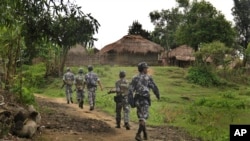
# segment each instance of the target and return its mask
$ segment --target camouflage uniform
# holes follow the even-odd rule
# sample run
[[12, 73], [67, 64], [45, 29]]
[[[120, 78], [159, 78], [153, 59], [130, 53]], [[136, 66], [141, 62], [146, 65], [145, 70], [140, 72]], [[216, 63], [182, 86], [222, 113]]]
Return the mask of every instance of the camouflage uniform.
[[[151, 103], [150, 98], [150, 89], [152, 89], [154, 93], [158, 100], [160, 97], [160, 96], [158, 88], [151, 77], [148, 75], [147, 74], [147, 69], [148, 67], [146, 63], [144, 62], [142, 62], [138, 64], [138, 68], [139, 74], [133, 77], [132, 81], [129, 88], [128, 99], [129, 97], [129, 103], [130, 103], [132, 107], [136, 107], [137, 111], [137, 116], [139, 120], [139, 128], [135, 138], [137, 140], [141, 140], [141, 133], [143, 130], [144, 139], [147, 139], [146, 125], [145, 123], [149, 116], [149, 107]], [[134, 96], [133, 94], [134, 92]]]
[[67, 102], [69, 104], [70, 102], [73, 103], [72, 96], [73, 91], [72, 90], [72, 86], [74, 82], [74, 75], [70, 70], [70, 68], [67, 68], [67, 72], [64, 74], [63, 79], [64, 82], [66, 87], [65, 86], [65, 90]]
[[96, 94], [97, 86], [97, 82], [100, 83], [100, 79], [98, 77], [96, 73], [92, 72], [93, 71], [93, 67], [92, 66], [88, 66], [88, 71], [89, 71], [85, 76], [84, 87], [85, 85], [87, 86], [88, 94], [88, 100], [90, 107], [91, 112], [93, 109], [94, 111], [95, 104]]
[[121, 71], [119, 75], [120, 77], [120, 79], [115, 83], [116, 89], [116, 97], [115, 95], [114, 100], [116, 103], [116, 124], [117, 124], [116, 128], [120, 128], [121, 116], [121, 112], [123, 108], [124, 116], [124, 125], [128, 131], [130, 128], [129, 123], [129, 119], [130, 107], [128, 102], [128, 98], [127, 96], [128, 92], [128, 88], [129, 84], [128, 80], [125, 79], [125, 72], [123, 71]]
[[80, 67], [79, 72], [79, 73], [75, 78], [75, 84], [77, 96], [77, 100], [80, 108], [83, 108], [84, 98], [84, 76], [83, 71]]

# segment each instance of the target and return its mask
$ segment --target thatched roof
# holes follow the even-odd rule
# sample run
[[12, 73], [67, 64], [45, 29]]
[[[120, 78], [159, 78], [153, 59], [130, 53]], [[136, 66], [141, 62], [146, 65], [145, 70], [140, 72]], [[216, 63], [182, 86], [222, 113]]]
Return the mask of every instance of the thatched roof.
[[183, 45], [178, 47], [174, 49], [173, 49], [168, 53], [168, 57], [171, 58], [175, 57], [177, 60], [190, 61], [194, 61], [195, 59], [194, 54], [193, 56], [194, 51], [193, 48], [190, 47], [186, 45]]
[[151, 53], [159, 53], [165, 50], [164, 49], [164, 48], [157, 44], [153, 42], [146, 39], [139, 35], [127, 35], [125, 36], [119, 40], [113, 43], [107, 45], [103, 47], [100, 51], [101, 55], [102, 54], [110, 52], [122, 53], [126, 52], [131, 53], [135, 53], [146, 54], [150, 52]]
[[74, 55], [82, 55], [87, 53], [86, 48], [85, 48], [81, 45], [78, 44], [74, 46], [69, 50], [68, 54], [69, 56]]

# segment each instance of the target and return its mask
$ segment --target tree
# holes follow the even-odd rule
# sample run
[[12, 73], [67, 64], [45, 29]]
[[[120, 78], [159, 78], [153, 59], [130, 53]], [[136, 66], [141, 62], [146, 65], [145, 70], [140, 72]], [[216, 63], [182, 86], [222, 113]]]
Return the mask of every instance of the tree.
[[179, 26], [176, 32], [176, 38], [179, 44], [187, 44], [194, 48], [197, 51], [201, 43], [209, 43], [215, 41], [219, 41], [223, 42], [227, 46], [231, 47], [233, 45], [235, 37], [235, 32], [232, 27], [230, 22], [226, 21], [224, 16], [213, 7], [210, 3], [203, 0], [199, 2], [196, 1], [195, 0], [187, 11], [184, 22]]
[[178, 45], [177, 44], [175, 37], [175, 32], [182, 21], [183, 17], [183, 15], [179, 9], [180, 8], [173, 8], [170, 10], [162, 10], [161, 12], [157, 11], [150, 12], [150, 17], [151, 21], [155, 26], [154, 31], [153, 31], [151, 36], [153, 41], [159, 44], [167, 49], [174, 48]]
[[[42, 49], [44, 52], [54, 52], [50, 49], [55, 49], [54, 57], [59, 57], [58, 61], [54, 61], [53, 68], [57, 72], [55, 73], [60, 75], [63, 70], [66, 58], [65, 57], [69, 49], [74, 45], [78, 43], [87, 46], [92, 46], [95, 39], [93, 35], [97, 32], [100, 25], [96, 19], [89, 14], [84, 14], [81, 10], [81, 8], [69, 0], [65, 2], [64, 0], [37, 0], [33, 1], [27, 0], [14, 1], [4, 0], [0, 0], [0, 13], [1, 17], [0, 24], [0, 31], [1, 37], [0, 44], [3, 48], [0, 49], [1, 55], [1, 59], [7, 62], [5, 71], [6, 77], [6, 86], [8, 90], [11, 86], [15, 76], [18, 75], [16, 71], [17, 61], [25, 57], [27, 61], [26, 63], [30, 63], [33, 58], [38, 56], [38, 55]], [[55, 72], [50, 70], [51, 68], [47, 67], [49, 70], [47, 75], [51, 75], [50, 72]], [[42, 45], [40, 44], [46, 44], [51, 46]], [[21, 53], [22, 49], [24, 53]]]
[[24, 57], [28, 58], [26, 63], [31, 63], [31, 60], [39, 54], [39, 50], [41, 49], [38, 44], [44, 41], [51, 42], [56, 45], [59, 45], [62, 50], [61, 58], [59, 64], [60, 65], [56, 65], [58, 73], [62, 72], [66, 58], [65, 57], [70, 47], [78, 43], [81, 44], [85, 44], [89, 43], [90, 46], [93, 45], [94, 40], [93, 35], [97, 32], [100, 25], [96, 19], [89, 14], [85, 14], [81, 11], [81, 7], [80, 7], [73, 3], [69, 0], [65, 2], [64, 0], [38, 0], [34, 1], [26, 0], [11, 2], [7, 0], [0, 1], [0, 11], [2, 18], [0, 22], [0, 26], [4, 26], [8, 27], [17, 23], [24, 23], [21, 25], [21, 35], [24, 39], [26, 47]]
[[225, 47], [227, 46], [223, 43], [218, 41], [214, 41], [214, 42], [202, 44], [200, 48], [200, 50], [195, 53], [196, 59], [196, 60], [202, 64], [199, 65], [205, 65], [209, 57], [212, 61], [212, 64], [216, 66], [222, 65], [225, 66], [227, 65], [227, 60], [225, 59], [226, 55], [227, 54], [231, 54], [233, 50], [231, 49], [233, 48]]
[[250, 12], [250, 0], [234, 0], [234, 6], [232, 10], [232, 15], [233, 13], [236, 28], [239, 33], [240, 36], [239, 41], [242, 46], [246, 49], [248, 44], [250, 40], [250, 16], [249, 18]]
[[[238, 41], [241, 46], [245, 49], [247, 49], [247, 45], [249, 44], [250, 40], [250, 6], [250, 0], [234, 0], [234, 6], [232, 10], [232, 15], [233, 13], [235, 23], [236, 31], [238, 31]], [[244, 65], [246, 65], [246, 59], [244, 56]]]
[[134, 21], [132, 24], [132, 26], [129, 26], [128, 34], [131, 35], [140, 35], [146, 39], [151, 40], [150, 33], [146, 30], [143, 29], [141, 24], [137, 21]]

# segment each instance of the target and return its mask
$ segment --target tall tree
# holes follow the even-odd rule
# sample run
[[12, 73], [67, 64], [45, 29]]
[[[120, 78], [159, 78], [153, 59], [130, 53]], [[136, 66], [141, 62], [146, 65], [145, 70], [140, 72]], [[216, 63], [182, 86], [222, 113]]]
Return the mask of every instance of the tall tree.
[[246, 49], [248, 44], [250, 40], [250, 7], [250, 0], [234, 0], [234, 6], [232, 10], [232, 15], [233, 13], [236, 28], [239, 33], [240, 36], [239, 41], [242, 46]]
[[[250, 0], [234, 0], [234, 6], [232, 10], [232, 13], [234, 17], [235, 24], [236, 30], [238, 33], [238, 40], [239, 44], [244, 48], [242, 49], [247, 49], [247, 47], [250, 41], [250, 6]], [[249, 57], [244, 57], [244, 65], [246, 65], [247, 59]]]
[[39, 48], [37, 43], [39, 43], [44, 40], [51, 42], [60, 46], [62, 50], [62, 58], [58, 69], [59, 75], [63, 69], [66, 55], [69, 48], [77, 43], [82, 44], [90, 43], [92, 46], [94, 41], [93, 35], [97, 32], [100, 25], [96, 19], [89, 14], [84, 14], [79, 6], [69, 1], [59, 0], [37, 0], [33, 1], [27, 0], [14, 1], [14, 2], [7, 0], [2, 0], [0, 3], [0, 11], [1, 17], [3, 17], [0, 21], [0, 26], [7, 26], [13, 25], [17, 23], [23, 23], [21, 26], [21, 35], [24, 39], [27, 48], [24, 55], [27, 59], [29, 64], [33, 58], [39, 53]]
[[183, 44], [187, 44], [191, 46], [196, 50], [198, 50], [199, 45], [202, 43], [209, 43], [215, 41], [220, 41], [225, 44], [225, 45], [230, 47], [233, 45], [235, 37], [235, 32], [232, 27], [231, 23], [225, 19], [224, 15], [219, 11], [217, 11], [215, 7], [213, 7], [211, 3], [210, 3], [203, 0], [199, 2], [195, 1], [192, 3], [185, 16], [185, 20], [183, 23], [178, 29], [176, 33], [176, 37], [179, 43]]
[[151, 40], [150, 33], [146, 30], [142, 28], [142, 23], [141, 25], [138, 21], [134, 21], [131, 26], [129, 26], [128, 34], [131, 35], [140, 35], [145, 38], [149, 40]]
[[159, 44], [167, 49], [173, 48], [177, 46], [177, 44], [174, 34], [175, 36], [175, 32], [182, 21], [183, 17], [183, 15], [179, 9], [180, 8], [172, 8], [171, 10], [167, 10], [157, 11], [150, 12], [150, 17], [151, 21], [155, 26], [154, 31], [153, 31], [151, 36], [153, 41]]

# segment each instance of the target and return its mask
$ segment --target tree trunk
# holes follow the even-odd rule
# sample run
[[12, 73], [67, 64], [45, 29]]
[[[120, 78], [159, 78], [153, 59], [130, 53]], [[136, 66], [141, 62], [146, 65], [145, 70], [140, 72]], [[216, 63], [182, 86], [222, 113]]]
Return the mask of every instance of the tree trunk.
[[60, 75], [58, 76], [62, 76], [63, 74], [64, 67], [67, 59], [68, 50], [70, 50], [68, 48], [64, 48], [63, 51], [63, 53], [61, 57], [61, 62], [58, 74]]

